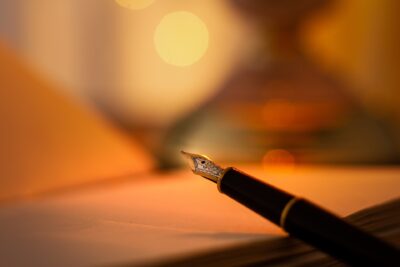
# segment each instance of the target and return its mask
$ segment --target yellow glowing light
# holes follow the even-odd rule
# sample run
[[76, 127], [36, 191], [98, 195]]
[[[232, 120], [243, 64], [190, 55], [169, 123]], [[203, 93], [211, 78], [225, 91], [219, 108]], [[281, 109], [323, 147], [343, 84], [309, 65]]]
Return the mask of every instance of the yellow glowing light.
[[156, 50], [161, 58], [169, 64], [177, 66], [186, 66], [191, 65], [199, 60], [205, 53], [208, 47], [208, 39], [209, 39], [207, 27], [201, 19], [192, 13], [184, 11], [169, 13], [161, 20], [155, 31], [154, 40]]
[[115, 0], [120, 6], [131, 9], [136, 10], [144, 9], [145, 8], [152, 4], [155, 1], [153, 0]]

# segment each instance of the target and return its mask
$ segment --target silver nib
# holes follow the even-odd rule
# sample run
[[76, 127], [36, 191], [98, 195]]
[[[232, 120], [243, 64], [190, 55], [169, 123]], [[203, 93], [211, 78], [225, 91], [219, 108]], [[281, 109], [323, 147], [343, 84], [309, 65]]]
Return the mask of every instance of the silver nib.
[[224, 172], [223, 168], [215, 164], [211, 159], [206, 156], [202, 155], [189, 153], [184, 151], [180, 151], [188, 160], [188, 162], [194, 174], [200, 175], [212, 181], [217, 183], [218, 179], [219, 179], [223, 176]]

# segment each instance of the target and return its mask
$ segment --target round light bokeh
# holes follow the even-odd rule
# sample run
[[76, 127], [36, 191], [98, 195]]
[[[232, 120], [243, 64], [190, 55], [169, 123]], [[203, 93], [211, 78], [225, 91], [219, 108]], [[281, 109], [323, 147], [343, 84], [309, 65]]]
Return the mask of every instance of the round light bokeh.
[[157, 52], [162, 59], [169, 64], [182, 67], [191, 65], [201, 59], [206, 52], [208, 47], [209, 37], [208, 29], [203, 21], [197, 16], [190, 12], [184, 11], [179, 11], [170, 13], [164, 16], [157, 27], [154, 36], [154, 43]]

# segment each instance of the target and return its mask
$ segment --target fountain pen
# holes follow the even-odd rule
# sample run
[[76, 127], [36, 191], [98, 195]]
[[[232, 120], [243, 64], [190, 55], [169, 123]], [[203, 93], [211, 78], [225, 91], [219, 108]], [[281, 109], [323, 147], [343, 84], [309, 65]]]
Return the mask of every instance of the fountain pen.
[[400, 266], [400, 253], [395, 247], [364, 231], [305, 199], [297, 197], [231, 167], [223, 168], [216, 164], [207, 156], [189, 153], [182, 151], [195, 175], [199, 175], [217, 184], [218, 190], [232, 198], [285, 230], [289, 235], [299, 239], [341, 261], [353, 266], [377, 266], [381, 267], [392, 266]]

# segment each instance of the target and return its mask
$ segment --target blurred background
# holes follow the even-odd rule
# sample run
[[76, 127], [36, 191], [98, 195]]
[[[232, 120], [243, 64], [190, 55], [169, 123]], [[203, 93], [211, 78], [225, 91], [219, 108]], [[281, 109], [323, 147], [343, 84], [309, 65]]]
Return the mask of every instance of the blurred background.
[[400, 164], [400, 17], [400, 2], [395, 0], [201, 0], [110, 0], [106, 1], [90, 0], [0, 0], [0, 42], [24, 59], [40, 75], [55, 85], [56, 90], [86, 106], [97, 110], [144, 147], [151, 154], [159, 168], [167, 169], [180, 166], [180, 149], [211, 155], [213, 159], [224, 162], [248, 162], [262, 164], [266, 167], [279, 165], [291, 167], [297, 164]]

